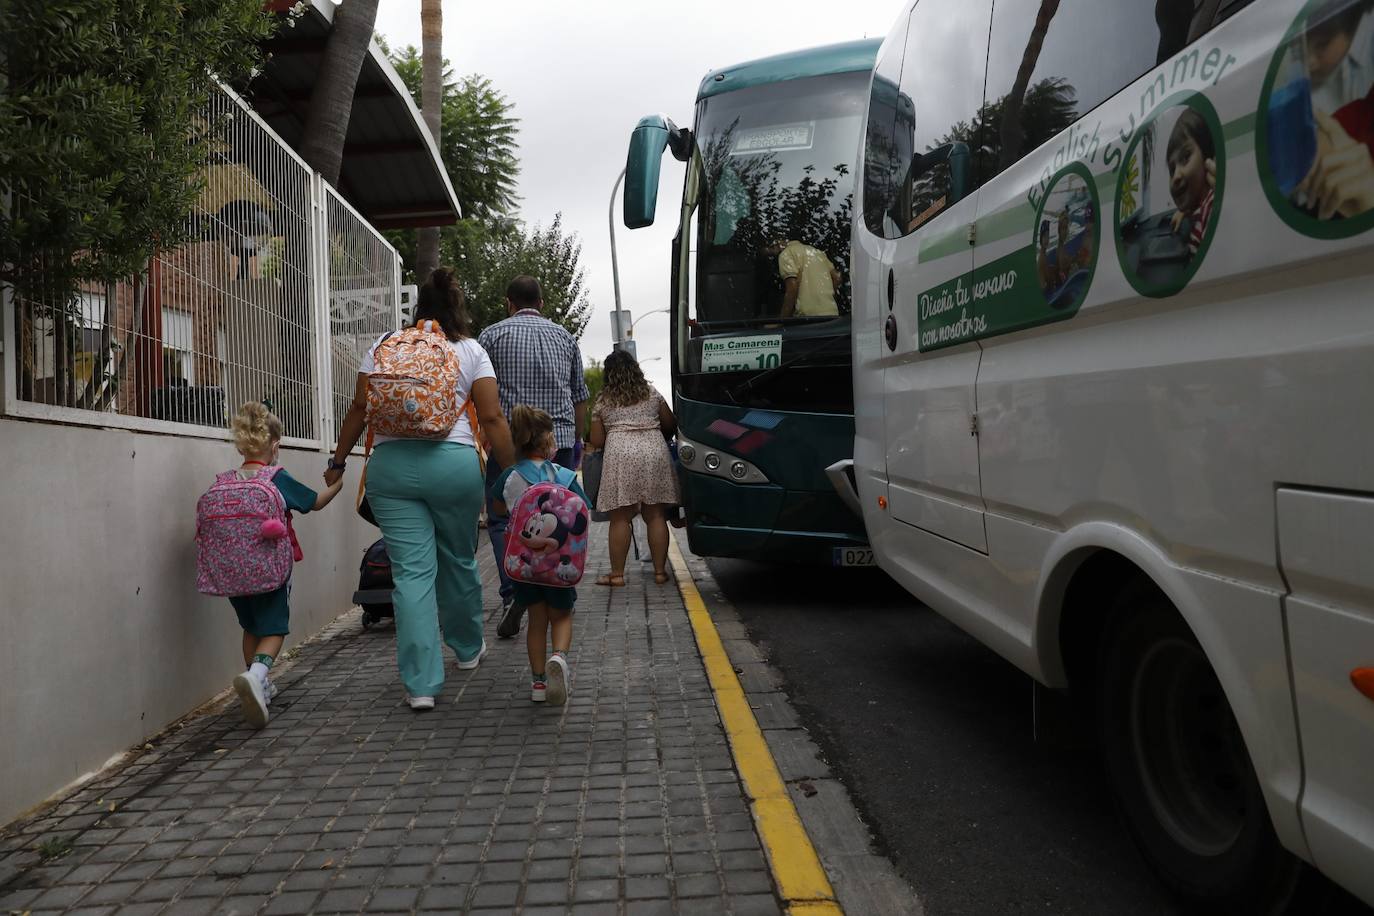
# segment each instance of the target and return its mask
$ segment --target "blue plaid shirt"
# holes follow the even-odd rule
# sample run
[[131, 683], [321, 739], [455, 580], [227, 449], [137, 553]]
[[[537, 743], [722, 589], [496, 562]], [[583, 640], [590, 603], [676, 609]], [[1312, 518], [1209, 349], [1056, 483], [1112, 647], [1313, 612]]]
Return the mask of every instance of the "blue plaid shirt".
[[574, 404], [587, 400], [589, 395], [583, 372], [583, 363], [576, 339], [563, 327], [545, 318], [536, 309], [526, 309], [485, 329], [479, 336], [479, 341], [489, 354], [497, 378], [502, 409], [508, 419], [515, 404], [524, 404], [544, 410], [554, 419], [557, 448], [573, 448], [580, 432], [575, 427]]

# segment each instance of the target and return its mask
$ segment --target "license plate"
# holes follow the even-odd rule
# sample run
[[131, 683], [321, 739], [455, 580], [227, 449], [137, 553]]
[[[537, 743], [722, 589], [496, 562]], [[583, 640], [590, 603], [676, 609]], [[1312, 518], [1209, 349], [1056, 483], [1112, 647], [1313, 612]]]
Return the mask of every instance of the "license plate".
[[874, 553], [871, 548], [834, 548], [833, 555], [833, 565], [837, 567], [867, 567], [875, 565]]

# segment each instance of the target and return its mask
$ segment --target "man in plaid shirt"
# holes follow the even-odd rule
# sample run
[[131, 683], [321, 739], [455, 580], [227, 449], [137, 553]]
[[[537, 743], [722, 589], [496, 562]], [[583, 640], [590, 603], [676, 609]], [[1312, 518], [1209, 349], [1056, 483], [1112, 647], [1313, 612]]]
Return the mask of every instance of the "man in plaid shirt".
[[[508, 419], [515, 405], [524, 404], [544, 410], [553, 418], [557, 450], [553, 461], [575, 471], [586, 424], [588, 390], [583, 373], [583, 363], [576, 339], [565, 328], [542, 316], [542, 291], [536, 278], [519, 275], [506, 288], [509, 317], [483, 330], [478, 339], [489, 355], [497, 378], [501, 406]], [[524, 609], [513, 601], [514, 587], [503, 566], [508, 517], [495, 515], [491, 488], [503, 469], [493, 460], [487, 462], [487, 506], [488, 530], [500, 577], [503, 612], [497, 629], [498, 637], [509, 638], [517, 635]]]

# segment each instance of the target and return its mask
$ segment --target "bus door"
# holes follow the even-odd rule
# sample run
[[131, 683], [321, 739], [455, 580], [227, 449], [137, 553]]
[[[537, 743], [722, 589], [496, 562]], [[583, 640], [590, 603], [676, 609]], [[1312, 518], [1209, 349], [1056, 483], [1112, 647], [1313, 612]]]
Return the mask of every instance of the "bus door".
[[975, 388], [981, 353], [970, 321], [974, 261], [969, 236], [975, 213], [973, 136], [967, 136], [982, 104], [982, 80], [992, 0], [923, 0], [915, 6], [909, 24], [900, 96], [910, 100], [909, 117], [899, 105], [897, 145], [912, 151], [900, 183], [892, 218], [900, 234], [887, 267], [893, 304], [884, 385], [885, 427], [890, 514], [893, 518], [982, 552], [987, 550], [979, 471]]

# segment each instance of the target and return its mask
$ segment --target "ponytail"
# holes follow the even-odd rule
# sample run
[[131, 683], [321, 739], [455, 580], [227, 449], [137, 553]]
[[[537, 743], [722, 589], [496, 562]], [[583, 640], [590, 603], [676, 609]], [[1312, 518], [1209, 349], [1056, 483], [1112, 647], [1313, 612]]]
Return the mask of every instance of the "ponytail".
[[514, 447], [518, 456], [524, 456], [537, 451], [547, 437], [552, 436], [554, 432], [553, 418], [543, 410], [523, 404], [517, 404], [512, 411], [510, 427]]
[[434, 271], [420, 289], [414, 317], [415, 325], [430, 319], [438, 323], [450, 341], [458, 341], [470, 336], [470, 321], [465, 308], [465, 297], [453, 269], [439, 268]]

